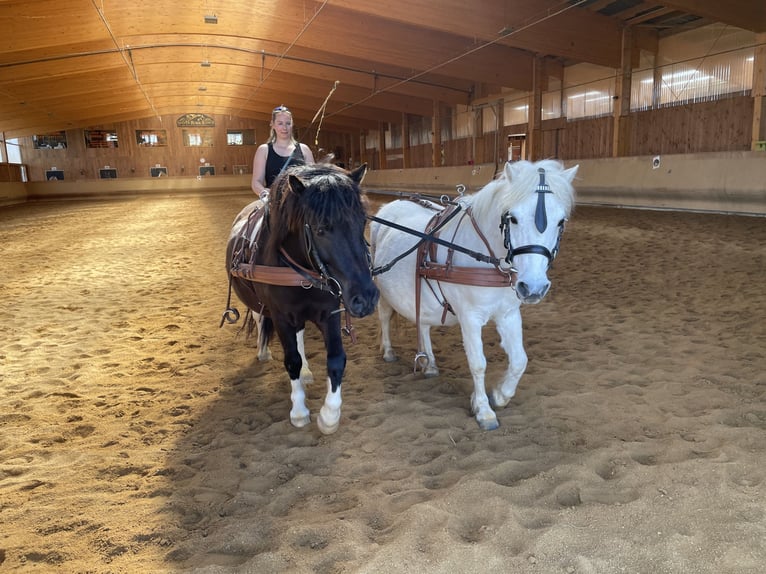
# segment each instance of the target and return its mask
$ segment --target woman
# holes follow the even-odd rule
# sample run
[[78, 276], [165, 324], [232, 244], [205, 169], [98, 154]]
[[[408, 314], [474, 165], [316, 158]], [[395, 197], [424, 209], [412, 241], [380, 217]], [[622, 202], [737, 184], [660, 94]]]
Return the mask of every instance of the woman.
[[292, 114], [288, 108], [281, 105], [273, 110], [270, 124], [271, 132], [268, 142], [257, 147], [253, 162], [253, 173], [251, 185], [253, 190], [260, 198], [265, 200], [268, 196], [269, 188], [280, 173], [290, 165], [298, 165], [306, 163], [314, 163], [314, 157], [309, 147], [305, 144], [297, 142], [293, 135], [293, 129]]

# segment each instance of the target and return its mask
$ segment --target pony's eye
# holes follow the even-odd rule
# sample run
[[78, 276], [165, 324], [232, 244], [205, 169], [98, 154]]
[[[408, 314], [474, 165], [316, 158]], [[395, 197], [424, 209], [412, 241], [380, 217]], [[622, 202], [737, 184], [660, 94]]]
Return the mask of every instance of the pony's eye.
[[513, 224], [518, 224], [518, 221], [516, 217], [512, 215], [510, 217], [510, 222]]

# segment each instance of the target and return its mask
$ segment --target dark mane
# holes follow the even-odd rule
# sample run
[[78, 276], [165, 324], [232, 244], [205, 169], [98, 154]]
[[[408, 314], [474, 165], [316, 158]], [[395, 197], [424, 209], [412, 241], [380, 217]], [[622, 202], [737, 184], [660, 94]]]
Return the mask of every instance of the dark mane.
[[[270, 234], [264, 249], [270, 254], [274, 254], [290, 233], [301, 233], [304, 223], [315, 225], [320, 224], [337, 228], [356, 228], [364, 225], [367, 205], [362, 197], [360, 188], [348, 175], [346, 171], [332, 164], [313, 164], [295, 166], [288, 169], [275, 181], [269, 203], [270, 216], [269, 220]], [[298, 192], [292, 188], [297, 184]]]

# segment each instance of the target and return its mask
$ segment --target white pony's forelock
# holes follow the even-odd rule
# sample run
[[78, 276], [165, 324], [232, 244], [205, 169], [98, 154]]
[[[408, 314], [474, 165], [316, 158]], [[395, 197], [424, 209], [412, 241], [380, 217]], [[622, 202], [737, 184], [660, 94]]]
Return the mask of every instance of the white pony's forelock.
[[490, 193], [473, 194], [472, 209], [477, 216], [486, 215], [491, 212], [505, 212], [511, 209], [526, 197], [535, 192], [539, 182], [539, 167], [545, 170], [546, 182], [555, 196], [563, 205], [567, 214], [571, 213], [574, 203], [574, 189], [571, 183], [578, 166], [565, 171], [563, 164], [557, 160], [549, 159], [532, 163], [526, 160], [505, 164], [504, 168], [486, 187], [492, 188]]

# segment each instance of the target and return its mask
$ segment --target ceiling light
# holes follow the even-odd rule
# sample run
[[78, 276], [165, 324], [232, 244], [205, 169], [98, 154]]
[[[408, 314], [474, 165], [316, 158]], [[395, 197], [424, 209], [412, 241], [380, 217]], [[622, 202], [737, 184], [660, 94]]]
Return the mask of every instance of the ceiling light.
[[204, 20], [205, 23], [210, 24], [216, 24], [218, 23], [218, 19], [216, 15], [205, 15]]
[[207, 90], [206, 86], [199, 86], [198, 90], [202, 92], [206, 91]]
[[205, 60], [200, 63], [201, 67], [211, 67], [211, 63], [209, 61]]

